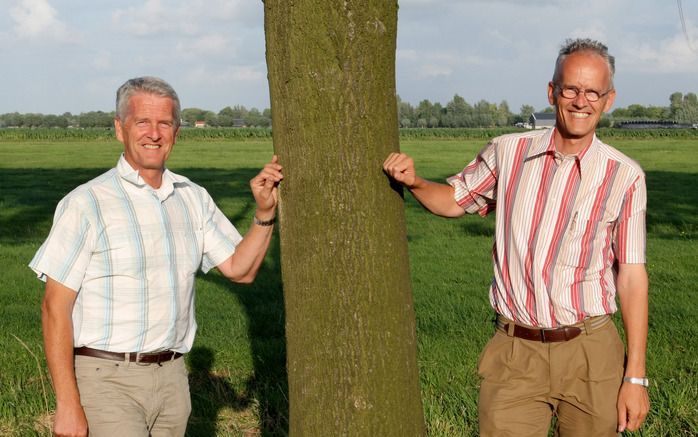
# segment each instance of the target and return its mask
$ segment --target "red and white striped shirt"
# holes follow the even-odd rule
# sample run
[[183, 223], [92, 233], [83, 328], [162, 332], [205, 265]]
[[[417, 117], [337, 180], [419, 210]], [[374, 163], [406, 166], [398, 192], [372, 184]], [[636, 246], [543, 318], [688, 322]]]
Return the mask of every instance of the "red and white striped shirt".
[[614, 313], [616, 309], [615, 263], [645, 263], [645, 223], [646, 199], [645, 175], [638, 164], [594, 136], [593, 142], [576, 156], [565, 156], [555, 151], [553, 139], [554, 129], [502, 136], [493, 139], [461, 173], [447, 179], [454, 188], [456, 201], [468, 213], [488, 214], [497, 207], [495, 244], [493, 250], [494, 276], [490, 290], [490, 302], [497, 313], [517, 322], [531, 326], [550, 327], [574, 324], [588, 317]]

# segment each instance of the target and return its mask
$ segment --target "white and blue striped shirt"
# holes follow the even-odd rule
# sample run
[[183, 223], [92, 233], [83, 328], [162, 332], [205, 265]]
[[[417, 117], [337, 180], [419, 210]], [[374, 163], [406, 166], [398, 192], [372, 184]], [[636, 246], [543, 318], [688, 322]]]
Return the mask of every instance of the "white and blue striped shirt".
[[29, 264], [43, 281], [47, 276], [78, 292], [73, 312], [74, 347], [83, 346], [117, 352], [150, 352], [168, 349], [184, 353], [191, 349], [196, 330], [194, 310], [194, 282], [197, 269], [207, 272], [231, 256], [242, 236], [217, 207], [207, 191], [186, 178], [165, 170], [160, 189], [148, 186], [122, 155], [116, 167], [72, 191], [58, 204], [50, 234]]

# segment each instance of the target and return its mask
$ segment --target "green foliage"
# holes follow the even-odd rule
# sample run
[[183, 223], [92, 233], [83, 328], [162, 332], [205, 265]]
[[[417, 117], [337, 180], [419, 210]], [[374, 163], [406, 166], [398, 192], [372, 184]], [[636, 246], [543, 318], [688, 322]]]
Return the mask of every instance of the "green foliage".
[[32, 141], [110, 141], [115, 139], [114, 130], [109, 128], [100, 128], [82, 129], [78, 128], [72, 129], [48, 128], [38, 128], [34, 129], [20, 128], [0, 129], [0, 142]]
[[642, 139], [665, 138], [698, 139], [698, 129], [682, 129], [674, 128], [652, 129], [629, 129], [607, 128], [601, 128], [597, 129], [598, 138], [607, 139]]
[[[122, 147], [115, 141], [3, 141], [0, 145], [0, 262], [4, 268], [0, 280], [0, 347], [4, 354], [0, 364], [0, 436], [44, 435], [50, 412], [56, 409], [44, 362], [40, 328], [40, 304], [43, 287], [26, 265], [48, 232], [56, 203], [65, 193], [114, 165]], [[654, 382], [650, 388], [651, 411], [640, 435], [676, 437], [698, 435], [698, 387], [694, 382], [698, 373], [698, 336], [696, 296], [698, 289], [698, 189], [698, 151], [694, 137], [612, 137], [602, 131], [599, 135], [640, 163], [646, 172], [648, 192], [648, 270], [650, 277], [650, 321], [647, 372]], [[406, 215], [418, 336], [421, 389], [430, 436], [477, 436], [477, 357], [493, 331], [487, 293], [492, 271], [490, 254], [494, 228], [493, 218], [467, 217], [451, 220], [429, 215], [406, 193]], [[197, 319], [199, 326], [194, 350], [187, 358], [191, 376], [193, 408], [189, 436], [240, 435], [257, 430], [264, 436], [287, 435], [288, 411], [285, 370], [284, 314], [278, 247], [275, 240], [258, 279], [252, 286], [233, 285], [215, 273], [197, 277]], [[244, 232], [251, 222], [254, 209], [247, 183], [273, 153], [269, 138], [241, 141], [182, 139], [172, 154], [168, 166], [206, 187], [224, 212]], [[483, 145], [487, 138], [403, 139], [401, 149], [413, 156], [421, 176], [438, 181], [461, 170]]]
[[[91, 129], [60, 129], [54, 128], [32, 129], [20, 129], [0, 129], [0, 142], [33, 141], [69, 142], [82, 141], [115, 141], [114, 129], [95, 128]], [[217, 139], [238, 140], [271, 138], [271, 130], [267, 128], [202, 128], [204, 129], [181, 127], [178, 135], [179, 140], [213, 140]]]
[[486, 139], [505, 134], [524, 131], [523, 129], [511, 127], [503, 127], [499, 128], [445, 128], [423, 129], [416, 128], [406, 129], [400, 129], [400, 137], [402, 140], [423, 139]]
[[[41, 128], [39, 129], [0, 129], [0, 142], [35, 141], [65, 142], [88, 141], [101, 141], [110, 142], [115, 141], [114, 129], [73, 129]], [[521, 128], [509, 127], [497, 128], [401, 128], [399, 132], [401, 140], [430, 139], [487, 139], [506, 134], [525, 131]], [[182, 127], [179, 134], [179, 141], [193, 141], [226, 140], [234, 141], [249, 140], [272, 139], [271, 128], [186, 128]], [[698, 137], [698, 129], [634, 129], [600, 128], [596, 131], [600, 138], [609, 139], [626, 139], [679, 138], [689, 139]]]
[[[96, 128], [90, 129], [72, 129], [40, 128], [38, 129], [0, 129], [0, 142], [33, 141], [67, 142], [84, 141], [116, 141], [113, 129]], [[401, 140], [426, 139], [486, 139], [506, 134], [525, 131], [525, 129], [513, 127], [498, 127], [494, 128], [401, 128], [399, 131]], [[249, 140], [272, 139], [271, 128], [188, 128], [184, 127], [180, 129], [179, 140], [184, 141], [228, 140], [232, 141]], [[601, 138], [639, 139], [664, 138], [682, 138], [687, 139], [698, 138], [698, 129], [628, 129], [608, 128], [604, 127], [597, 130], [597, 134]]]
[[265, 128], [205, 128], [201, 129], [193, 128], [184, 128], [180, 129], [179, 138], [180, 141], [213, 140], [237, 140], [254, 139], [271, 139], [272, 136], [271, 129]]

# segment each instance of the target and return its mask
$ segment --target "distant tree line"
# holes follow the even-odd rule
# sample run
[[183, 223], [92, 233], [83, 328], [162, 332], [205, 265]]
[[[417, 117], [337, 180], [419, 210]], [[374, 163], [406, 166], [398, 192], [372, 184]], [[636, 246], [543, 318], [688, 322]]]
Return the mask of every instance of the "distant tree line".
[[[466, 102], [464, 98], [457, 94], [445, 105], [424, 99], [415, 106], [397, 96], [398, 102], [398, 123], [401, 128], [487, 128], [511, 126], [529, 121], [530, 115], [536, 111], [531, 105], [522, 105], [518, 113], [513, 113], [505, 99], [497, 104], [482, 100], [473, 104]], [[639, 120], [671, 121], [684, 124], [698, 124], [698, 96], [692, 92], [687, 93], [673, 92], [669, 98], [669, 106], [647, 106], [632, 104], [625, 108], [617, 108], [602, 118], [600, 127], [608, 127], [622, 121]], [[29, 113], [23, 114], [17, 112], [0, 114], [0, 128], [7, 127], [42, 128], [52, 127], [63, 128], [109, 128], [113, 126], [114, 112], [91, 111], [75, 115], [68, 112], [61, 115]], [[207, 127], [269, 127], [271, 123], [271, 109], [259, 110], [255, 108], [248, 109], [241, 105], [223, 107], [218, 113], [198, 108], [186, 108], [182, 110], [182, 126], [194, 126], [196, 122], [204, 122]], [[552, 112], [552, 107], [543, 108], [540, 112]]]
[[[17, 112], [0, 114], [0, 128], [109, 128], [113, 127], [115, 112], [91, 111], [75, 115], [67, 112], [60, 115], [31, 113], [22, 114]], [[217, 127], [269, 127], [271, 123], [271, 112], [268, 108], [260, 112], [257, 108], [248, 109], [241, 105], [225, 107], [217, 113], [197, 108], [186, 108], [182, 110], [182, 126], [194, 126], [197, 121], [203, 121], [206, 126]]]
[[680, 92], [673, 92], [669, 98], [670, 104], [668, 107], [649, 106], [647, 107], [636, 104], [630, 105], [626, 108], [619, 108], [612, 111], [611, 115], [613, 119], [618, 121], [625, 120], [650, 120], [673, 121], [678, 123], [691, 124], [698, 123], [698, 97], [695, 93], [689, 92], [684, 95]]
[[[498, 104], [482, 100], [471, 105], [462, 97], [457, 94], [445, 105], [424, 100], [415, 106], [401, 100], [398, 95], [398, 121], [401, 128], [467, 128], [472, 127], [487, 128], [508, 126], [528, 122], [531, 114], [537, 111], [530, 105], [522, 105], [518, 113], [513, 113], [505, 99]], [[686, 124], [698, 123], [698, 99], [695, 93], [687, 93], [675, 92], [669, 97], [670, 105], [666, 107], [652, 106], [645, 106], [637, 104], [630, 105], [626, 108], [618, 108], [605, 115], [601, 122], [602, 127], [612, 126], [616, 122], [632, 120], [645, 120], [670, 121]], [[553, 107], [547, 107], [538, 112], [553, 112]]]
[[74, 115], [68, 112], [59, 115], [34, 113], [28, 113], [22, 114], [17, 112], [0, 114], [0, 127], [46, 128], [66, 128], [71, 127], [94, 128], [107, 128], [113, 126], [114, 112], [92, 111]]
[[265, 109], [261, 111], [254, 107], [248, 110], [245, 106], [240, 105], [236, 105], [232, 107], [228, 106], [222, 109], [217, 114], [212, 111], [195, 108], [187, 108], [182, 110], [182, 121], [184, 126], [193, 126], [198, 121], [203, 121], [207, 126], [216, 127], [267, 127], [271, 126], [271, 113], [270, 109]]

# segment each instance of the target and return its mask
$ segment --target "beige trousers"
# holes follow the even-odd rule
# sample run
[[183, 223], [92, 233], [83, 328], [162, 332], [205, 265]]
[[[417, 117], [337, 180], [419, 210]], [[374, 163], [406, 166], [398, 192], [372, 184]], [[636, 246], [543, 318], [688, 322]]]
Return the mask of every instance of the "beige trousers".
[[75, 359], [75, 371], [82, 404], [87, 418], [90, 437], [111, 437], [115, 436], [142, 437], [184, 436], [191, 407], [187, 372], [183, 358], [158, 364], [138, 364], [131, 362], [116, 361], [77, 355]]
[[601, 327], [565, 342], [545, 343], [517, 338], [498, 329], [485, 347], [479, 359], [478, 370], [481, 380], [479, 399], [479, 421], [481, 437], [546, 437], [550, 430], [552, 415], [558, 416], [554, 435], [564, 437], [617, 436], [617, 414], [616, 403], [624, 369], [624, 346], [613, 323], [609, 322]]

